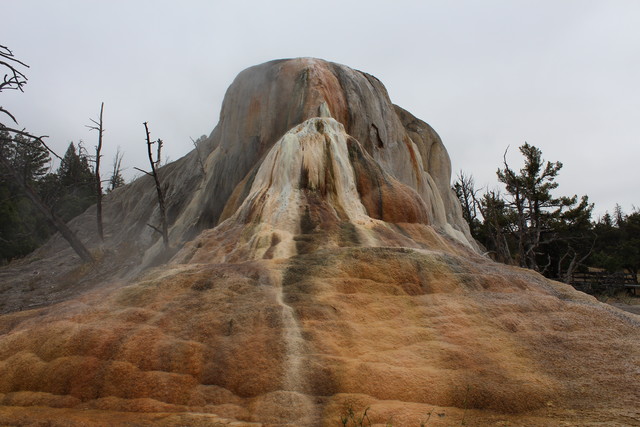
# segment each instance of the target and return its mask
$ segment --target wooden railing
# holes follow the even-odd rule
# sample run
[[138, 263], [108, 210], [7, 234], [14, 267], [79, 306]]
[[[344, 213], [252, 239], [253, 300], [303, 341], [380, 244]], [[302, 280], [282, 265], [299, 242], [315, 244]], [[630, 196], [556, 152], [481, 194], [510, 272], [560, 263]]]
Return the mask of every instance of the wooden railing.
[[612, 293], [619, 291], [626, 290], [635, 294], [640, 287], [636, 277], [632, 274], [628, 273], [587, 272], [583, 273], [574, 273], [569, 283], [577, 289], [584, 292], [592, 294], [597, 293]]

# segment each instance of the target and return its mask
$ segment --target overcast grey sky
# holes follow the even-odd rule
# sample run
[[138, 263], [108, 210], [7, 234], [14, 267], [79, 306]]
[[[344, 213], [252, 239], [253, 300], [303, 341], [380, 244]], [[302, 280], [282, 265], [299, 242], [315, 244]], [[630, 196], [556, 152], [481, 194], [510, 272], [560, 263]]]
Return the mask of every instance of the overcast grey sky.
[[386, 85], [392, 101], [434, 126], [451, 155], [454, 174], [461, 169], [474, 176], [479, 186], [497, 187], [495, 172], [508, 145], [511, 166], [521, 167], [517, 147], [526, 141], [542, 149], [545, 159], [563, 161], [557, 195], [587, 194], [596, 205], [596, 216], [620, 203], [626, 211], [640, 204], [640, 136], [640, 0], [588, 0], [346, 1], [160, 1], [22, 0], [4, 3], [0, 43], [12, 48], [17, 57], [30, 65], [25, 93], [3, 93], [0, 104], [14, 113], [22, 126], [35, 133], [50, 135], [50, 144], [62, 153], [70, 141], [82, 140], [92, 149], [97, 137], [84, 126], [99, 113], [100, 102], [105, 101], [105, 162], [109, 163], [118, 145], [126, 152], [124, 162], [130, 177], [134, 166], [146, 167], [143, 120], [149, 122], [153, 138], [164, 138], [169, 159], [176, 160], [192, 148], [190, 138], [210, 133], [216, 124], [224, 92], [241, 69], [276, 58], [311, 56], [342, 63], [375, 75]]

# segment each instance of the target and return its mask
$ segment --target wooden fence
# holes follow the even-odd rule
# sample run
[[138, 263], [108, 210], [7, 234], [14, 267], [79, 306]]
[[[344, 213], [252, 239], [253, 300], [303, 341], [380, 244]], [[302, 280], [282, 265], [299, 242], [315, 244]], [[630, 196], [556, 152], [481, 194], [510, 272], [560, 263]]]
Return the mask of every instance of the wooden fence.
[[592, 294], [601, 293], [613, 293], [626, 290], [631, 293], [636, 294], [640, 288], [640, 285], [634, 275], [629, 273], [584, 272], [586, 273], [575, 273], [569, 282], [572, 286], [581, 291]]

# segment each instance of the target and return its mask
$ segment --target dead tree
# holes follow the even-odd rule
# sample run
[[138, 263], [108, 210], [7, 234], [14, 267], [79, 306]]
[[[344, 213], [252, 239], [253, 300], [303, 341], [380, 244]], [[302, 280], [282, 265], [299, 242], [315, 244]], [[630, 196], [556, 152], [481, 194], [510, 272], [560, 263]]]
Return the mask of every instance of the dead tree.
[[478, 197], [479, 189], [475, 189], [475, 185], [473, 176], [467, 175], [462, 171], [460, 171], [453, 188], [461, 204], [463, 217], [469, 225], [470, 232], [474, 238], [477, 238], [477, 229], [479, 225], [478, 218], [478, 208], [479, 202]]
[[[168, 229], [164, 197], [164, 193], [162, 189], [158, 174], [158, 169], [161, 163], [161, 153], [163, 142], [160, 138], [151, 142], [147, 121], [143, 123], [145, 128], [148, 157], [151, 169], [151, 173], [138, 168], [134, 168], [150, 176], [154, 179], [160, 213], [161, 224], [159, 228], [151, 224], [146, 224], [150, 227], [162, 235], [164, 246], [168, 247], [169, 243], [168, 234]], [[152, 147], [153, 144], [157, 144], [157, 152], [156, 159], [154, 162]]]
[[201, 155], [199, 147], [200, 143], [203, 139], [203, 137], [198, 138], [198, 140], [194, 140], [194, 139], [190, 137], [190, 138], [195, 149], [201, 173], [203, 178], [206, 178], [206, 174], [204, 162]]
[[[50, 207], [45, 204], [39, 196], [14, 168], [10, 161], [0, 151], [0, 164], [12, 177], [25, 194], [45, 217], [61, 234], [83, 261], [89, 262], [93, 261], [93, 257], [84, 245], [71, 229], [53, 211]], [[13, 52], [5, 46], [0, 45], [0, 65], [5, 72], [3, 80], [0, 84], [0, 92], [7, 90], [18, 90], [23, 92], [23, 87], [27, 82], [27, 76], [16, 67], [23, 66], [29, 69], [29, 66], [15, 58]], [[54, 156], [61, 159], [44, 141], [47, 136], [35, 136], [23, 129], [11, 128], [0, 121], [0, 129], [7, 132], [13, 138], [18, 135], [24, 136], [38, 142]], [[17, 126], [18, 122], [11, 112], [0, 106], [0, 112], [12, 120]]]
[[98, 235], [101, 241], [104, 241], [104, 237], [102, 215], [102, 193], [103, 195], [102, 183], [100, 175], [100, 167], [101, 153], [103, 138], [103, 113], [104, 103], [101, 103], [101, 108], [98, 122], [90, 118], [93, 125], [86, 126], [90, 129], [98, 131], [98, 145], [96, 146], [95, 165], [96, 193], [96, 215]]

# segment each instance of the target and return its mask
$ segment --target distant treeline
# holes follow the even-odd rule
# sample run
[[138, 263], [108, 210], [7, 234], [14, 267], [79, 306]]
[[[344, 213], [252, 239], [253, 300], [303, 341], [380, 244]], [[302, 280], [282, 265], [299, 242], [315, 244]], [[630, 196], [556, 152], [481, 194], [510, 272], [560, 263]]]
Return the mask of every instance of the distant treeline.
[[504, 185], [504, 191], [476, 189], [472, 176], [460, 173], [453, 187], [460, 201], [464, 217], [468, 222], [472, 236], [485, 247], [488, 254], [497, 261], [533, 269], [548, 277], [570, 282], [574, 273], [595, 268], [610, 272], [628, 271], [633, 274], [636, 281], [640, 264], [640, 210], [626, 213], [616, 204], [613, 214], [607, 213], [596, 221], [592, 221], [593, 204], [589, 203], [587, 196], [556, 197], [551, 192], [559, 186], [555, 180], [563, 163], [543, 161], [541, 150], [525, 142], [519, 149], [524, 158], [524, 166], [516, 172], [503, 159], [503, 167], [497, 170], [498, 181]]
[[[94, 161], [81, 144], [70, 144], [57, 169], [52, 172], [52, 164], [49, 152], [40, 142], [31, 140], [25, 137], [10, 135], [4, 131], [0, 131], [0, 155], [7, 159], [22, 178], [58, 216], [66, 222], [85, 211], [88, 207], [96, 202], [96, 178], [93, 165]], [[0, 169], [0, 265], [31, 252], [43, 243], [56, 231], [20, 188], [14, 177]], [[118, 163], [106, 187], [108, 192], [124, 184]]]

